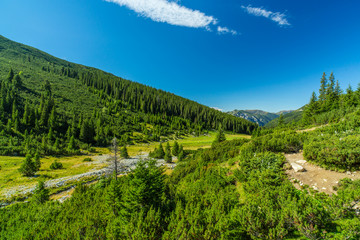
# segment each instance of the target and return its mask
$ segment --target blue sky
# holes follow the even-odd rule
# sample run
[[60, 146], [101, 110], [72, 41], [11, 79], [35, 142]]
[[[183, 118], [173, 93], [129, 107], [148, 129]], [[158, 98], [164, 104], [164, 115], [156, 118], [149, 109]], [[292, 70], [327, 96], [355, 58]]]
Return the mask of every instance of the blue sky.
[[200, 0], [70, 0], [0, 0], [0, 34], [15, 41], [30, 45], [66, 60], [102, 69], [124, 78], [162, 89], [207, 105], [225, 110], [242, 109], [258, 109], [273, 111], [298, 108], [307, 103], [313, 91], [318, 89], [322, 72], [333, 72], [344, 90], [350, 83], [355, 89], [360, 81], [360, 1], [354, 0], [342, 1], [334, 0]]

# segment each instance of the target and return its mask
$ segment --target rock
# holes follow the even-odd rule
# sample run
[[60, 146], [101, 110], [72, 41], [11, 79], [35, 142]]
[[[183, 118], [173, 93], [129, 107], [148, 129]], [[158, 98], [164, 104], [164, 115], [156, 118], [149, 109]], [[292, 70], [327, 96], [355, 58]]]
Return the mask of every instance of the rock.
[[318, 188], [319, 187], [314, 186], [312, 186], [314, 190], [316, 190], [317, 192]]
[[347, 175], [351, 175], [351, 172], [349, 171], [346, 172]]
[[308, 162], [305, 160], [299, 160], [295, 162], [302, 165], [303, 165]]
[[305, 170], [303, 167], [298, 164], [294, 163], [291, 163], [291, 165], [295, 172], [304, 172]]

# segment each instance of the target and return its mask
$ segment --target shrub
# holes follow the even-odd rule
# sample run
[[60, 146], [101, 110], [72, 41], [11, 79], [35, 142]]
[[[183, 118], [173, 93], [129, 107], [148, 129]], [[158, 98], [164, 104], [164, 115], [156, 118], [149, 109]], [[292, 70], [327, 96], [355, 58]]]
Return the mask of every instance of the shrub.
[[90, 162], [94, 161], [90, 158], [88, 157], [84, 159], [83, 162]]
[[32, 161], [31, 156], [28, 155], [23, 163], [20, 168], [19, 171], [23, 176], [30, 177], [34, 175], [36, 173], [37, 169], [37, 168], [34, 161]]
[[50, 169], [54, 170], [58, 169], [62, 169], [63, 168], [63, 164], [59, 162], [56, 160], [50, 165]]

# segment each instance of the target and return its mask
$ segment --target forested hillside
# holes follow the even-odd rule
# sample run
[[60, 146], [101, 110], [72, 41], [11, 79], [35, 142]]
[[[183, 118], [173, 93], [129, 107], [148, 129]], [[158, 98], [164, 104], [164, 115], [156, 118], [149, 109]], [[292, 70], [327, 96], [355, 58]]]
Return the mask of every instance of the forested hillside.
[[255, 124], [220, 112], [192, 101], [161, 90], [156, 89], [123, 79], [96, 69], [72, 63], [56, 58], [38, 50], [12, 41], [0, 36], [0, 69], [1, 91], [0, 118], [0, 154], [5, 155], [19, 154], [21, 155], [38, 153], [43, 155], [56, 154], [69, 154], [76, 153], [79, 148], [88, 149], [92, 146], [107, 146], [114, 135], [121, 140], [121, 144], [131, 144], [137, 142], [159, 141], [161, 137], [176, 136], [189, 133], [198, 135], [209, 129], [217, 129], [221, 126], [225, 130], [240, 133], [250, 133], [256, 128]]
[[[30, 202], [18, 204], [0, 210], [0, 236], [5, 239], [155, 239], [340, 239], [360, 239], [360, 224], [359, 213], [355, 207], [360, 198], [360, 182], [346, 178], [340, 181], [336, 188], [337, 194], [330, 196], [304, 185], [297, 189], [289, 180], [285, 172], [289, 168], [283, 153], [291, 153], [301, 151], [310, 142], [323, 131], [299, 132], [283, 127], [259, 132], [250, 140], [246, 139], [229, 141], [219, 132], [211, 148], [185, 152], [174, 171], [169, 175], [164, 175], [164, 168], [156, 166], [154, 161], [143, 161], [129, 175], [118, 178], [104, 178], [93, 186], [78, 185], [72, 198], [62, 203], [48, 201], [47, 191], [40, 184]], [[360, 127], [359, 118], [353, 118], [352, 121], [342, 121], [339, 126], [345, 131]], [[326, 130], [329, 135], [334, 136], [330, 125]], [[343, 153], [335, 148], [333, 152]], [[358, 164], [354, 169], [360, 170]], [[359, 116], [360, 110], [355, 114]]]
[[[280, 116], [277, 126], [272, 128], [258, 127], [254, 124], [171, 94], [122, 79], [98, 70], [62, 61], [39, 51], [1, 38], [0, 45], [1, 76], [0, 147], [2, 154], [27, 154], [21, 169], [26, 173], [26, 162], [37, 168], [42, 164], [38, 155], [77, 154], [80, 147], [84, 149], [107, 144], [116, 135], [122, 144], [163, 140], [167, 137], [188, 133], [199, 134], [208, 129], [220, 128], [210, 148], [186, 149], [176, 142], [161, 144], [150, 154], [151, 159], [139, 160], [136, 167], [121, 176], [106, 176], [93, 180], [91, 184], [79, 182], [71, 198], [62, 203], [50, 200], [49, 191], [42, 180], [26, 201], [15, 202], [0, 209], [0, 239], [230, 239], [360, 239], [360, 180], [350, 179], [360, 168], [360, 88], [355, 91], [349, 87], [344, 94], [332, 73], [328, 79], [324, 73], [318, 96], [314, 93], [309, 103], [304, 108], [301, 120], [288, 123]], [[289, 171], [293, 171], [285, 154], [302, 154], [309, 164], [317, 165], [330, 172], [337, 171], [347, 176], [333, 185], [334, 195], [328, 195], [323, 191], [290, 178]], [[252, 132], [252, 139], [227, 140], [223, 129], [236, 132]], [[163, 158], [168, 162], [176, 161], [175, 169], [168, 169], [156, 163], [156, 158]], [[124, 146], [120, 152], [120, 156], [129, 155]], [[61, 168], [56, 159], [50, 168]]]

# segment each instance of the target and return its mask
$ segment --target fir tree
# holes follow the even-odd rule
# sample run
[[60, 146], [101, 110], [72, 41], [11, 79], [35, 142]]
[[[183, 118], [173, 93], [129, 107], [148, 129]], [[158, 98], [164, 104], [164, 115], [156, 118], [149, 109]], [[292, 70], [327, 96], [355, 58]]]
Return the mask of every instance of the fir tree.
[[74, 136], [71, 136], [70, 140], [68, 144], [68, 148], [67, 146], [68, 151], [70, 151], [70, 152], [75, 150], [77, 149]]
[[48, 126], [51, 128], [55, 129], [56, 127], [56, 109], [54, 105], [51, 111], [51, 113], [48, 120]]
[[36, 171], [39, 171], [41, 167], [41, 163], [40, 158], [38, 155], [35, 155], [34, 160], [34, 164]]
[[321, 84], [319, 92], [319, 101], [323, 104], [325, 102], [326, 98], [326, 94], [327, 80], [325, 72], [324, 72], [322, 77], [321, 80]]
[[165, 149], [165, 154], [164, 159], [167, 163], [171, 163], [172, 161], [171, 150], [169, 142], [167, 142]]
[[91, 143], [95, 140], [94, 139], [95, 134], [94, 129], [92, 125], [92, 122], [87, 120], [84, 120], [82, 123], [80, 131], [80, 137], [79, 135], [80, 140], [86, 143]]
[[30, 155], [27, 155], [24, 161], [19, 170], [19, 171], [23, 176], [30, 177], [34, 176], [35, 172], [36, 174], [37, 169], [34, 162], [32, 160]]
[[175, 141], [173, 146], [172, 149], [172, 153], [174, 156], [178, 156], [179, 152], [179, 145], [177, 141]]
[[181, 149], [178, 155], [178, 161], [180, 162], [184, 160], [184, 151]]
[[129, 157], [128, 152], [126, 146], [124, 145], [120, 150], [120, 157], [124, 159], [130, 158]]
[[20, 89], [22, 86], [22, 82], [21, 78], [19, 74], [18, 74], [13, 78], [12, 83], [12, 84], [16, 89]]
[[8, 83], [12, 82], [12, 81], [14, 77], [14, 73], [11, 67], [10, 69], [7, 77], [7, 81]]
[[212, 144], [212, 146], [213, 146], [218, 143], [225, 141], [226, 139], [225, 135], [221, 127], [220, 126], [218, 133], [216, 135], [215, 139]]
[[49, 190], [45, 188], [45, 183], [43, 181], [39, 181], [34, 192], [33, 199], [36, 203], [42, 204], [48, 201], [49, 201]]

